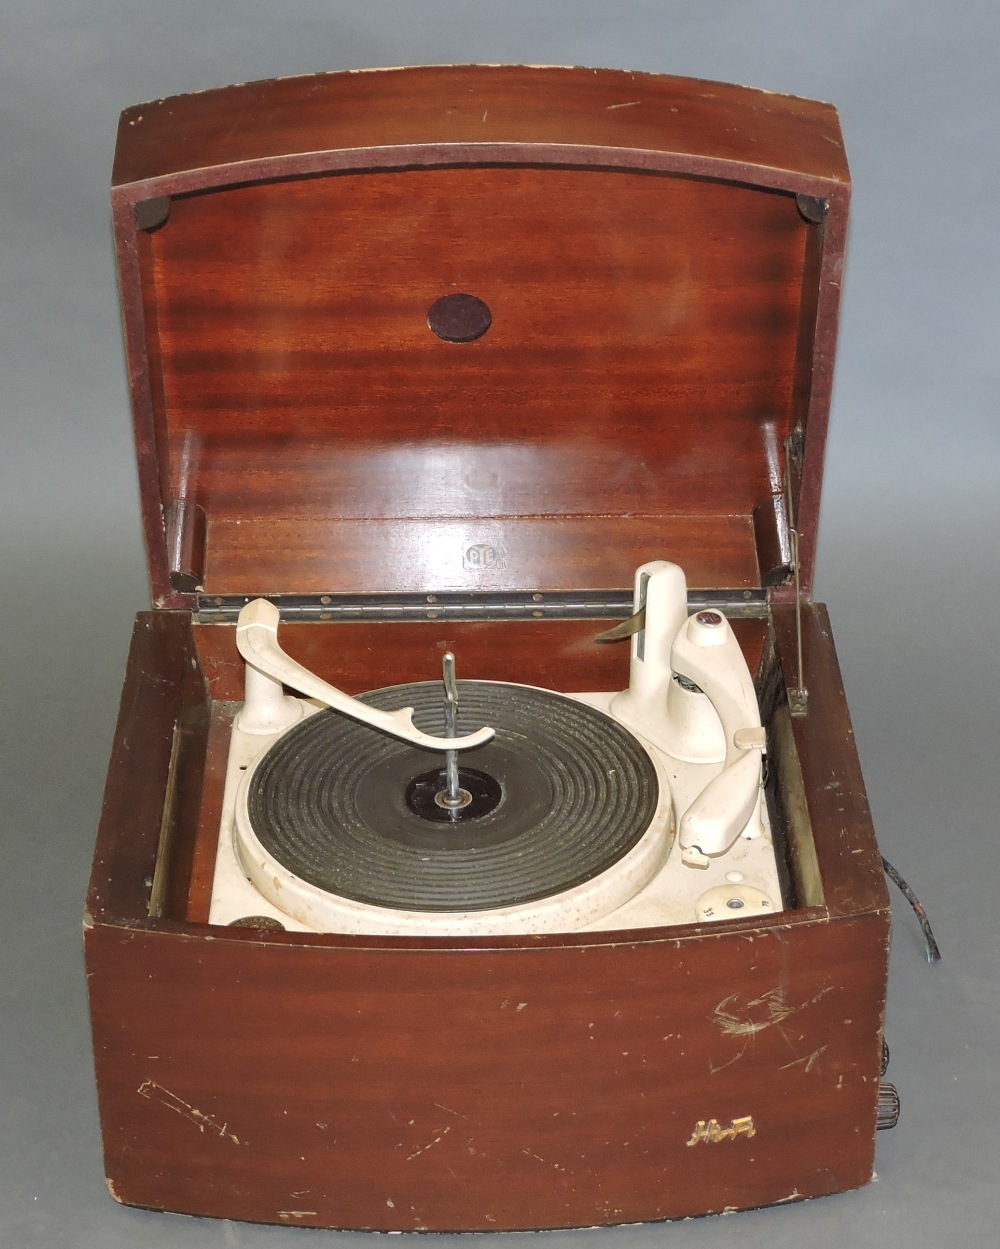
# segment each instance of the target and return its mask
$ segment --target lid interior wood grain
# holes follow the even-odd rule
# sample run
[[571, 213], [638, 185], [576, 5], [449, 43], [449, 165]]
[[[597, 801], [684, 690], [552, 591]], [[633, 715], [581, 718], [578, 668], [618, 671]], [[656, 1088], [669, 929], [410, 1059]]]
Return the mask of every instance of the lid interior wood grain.
[[[799, 168], [803, 116], [831, 128], [832, 109], [732, 88], [725, 118], [750, 116], [748, 104], [797, 105], [783, 169], [761, 170], [711, 147], [720, 118], [702, 123], [702, 153], [672, 151], [668, 122], [699, 85], [642, 75], [598, 74], [608, 99], [639, 82], [664, 126], [658, 153], [627, 146], [642, 105], [601, 110], [595, 144], [555, 144], [551, 115], [537, 121], [538, 144], [524, 140], [536, 102], [522, 88], [540, 80], [565, 111], [582, 71], [463, 69], [289, 80], [326, 96], [331, 118], [341, 118], [357, 82], [390, 84], [406, 134], [390, 135], [384, 98], [372, 147], [330, 147], [325, 158], [293, 150], [234, 154], [205, 131], [221, 102], [182, 96], [145, 133], [125, 114], [119, 148], [116, 220], [154, 595], [166, 605], [198, 585], [208, 594], [327, 594], [373, 592], [611, 589], [629, 585], [634, 565], [659, 556], [685, 564], [693, 587], [747, 589], [763, 581], [761, 519], [782, 492], [786, 439], [797, 426], [821, 466], [843, 238], [825, 213], [810, 222], [797, 196], [846, 209], [846, 170]], [[488, 111], [494, 97], [517, 119], [517, 142], [494, 133], [486, 151], [456, 139], [430, 106], [461, 85]], [[252, 115], [275, 84], [235, 88]], [[799, 519], [812, 524], [819, 495], [810, 502], [807, 459]], [[425, 110], [426, 144], [416, 144], [417, 100]], [[187, 168], [177, 131], [192, 137]], [[575, 140], [587, 121], [570, 108]], [[328, 119], [327, 141], [345, 142]], [[295, 149], [281, 121], [282, 147]]]

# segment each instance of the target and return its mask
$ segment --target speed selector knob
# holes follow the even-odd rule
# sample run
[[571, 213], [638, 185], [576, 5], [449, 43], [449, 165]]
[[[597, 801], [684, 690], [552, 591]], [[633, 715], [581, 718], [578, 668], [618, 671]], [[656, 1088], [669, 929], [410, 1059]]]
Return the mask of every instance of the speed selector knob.
[[892, 1129], [897, 1125], [900, 1113], [900, 1100], [896, 1087], [891, 1083], [883, 1082], [879, 1084], [876, 1121], [876, 1129], [881, 1130]]

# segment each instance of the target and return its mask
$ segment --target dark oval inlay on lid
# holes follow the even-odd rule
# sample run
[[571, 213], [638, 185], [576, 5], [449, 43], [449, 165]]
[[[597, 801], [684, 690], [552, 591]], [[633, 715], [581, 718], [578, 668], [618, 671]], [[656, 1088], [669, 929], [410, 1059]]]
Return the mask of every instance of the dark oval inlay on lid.
[[435, 335], [447, 342], [462, 343], [472, 342], [486, 333], [492, 322], [492, 314], [487, 304], [475, 296], [464, 293], [456, 293], [443, 296], [433, 303], [428, 312], [428, 325]]

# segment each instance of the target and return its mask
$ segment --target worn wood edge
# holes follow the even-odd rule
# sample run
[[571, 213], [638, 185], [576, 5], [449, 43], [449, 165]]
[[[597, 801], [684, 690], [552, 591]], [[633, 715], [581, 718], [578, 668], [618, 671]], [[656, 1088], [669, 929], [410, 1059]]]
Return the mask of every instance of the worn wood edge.
[[157, 106], [170, 106], [182, 101], [203, 101], [208, 105], [222, 96], [258, 91], [276, 84], [310, 86], [332, 80], [347, 81], [360, 76], [410, 75], [440, 72], [458, 76], [484, 72], [565, 75], [592, 75], [629, 82], [668, 82], [679, 87], [694, 88], [719, 87], [748, 99], [758, 99], [766, 104], [779, 105], [783, 102], [813, 107], [836, 114], [835, 106], [828, 102], [753, 86], [686, 75], [671, 75], [616, 66], [596, 66], [567, 63], [487, 62], [460, 63], [434, 62], [417, 65], [361, 66], [348, 69], [252, 80], [150, 99], [127, 107], [122, 112], [122, 116], [130, 119]]
[[640, 148], [512, 142], [508, 143], [420, 144], [293, 153], [159, 175], [114, 187], [111, 201], [133, 213], [136, 205], [146, 200], [324, 174], [407, 171], [411, 169], [485, 165], [551, 166], [681, 176], [762, 190], [804, 195], [843, 202], [843, 183], [819, 176], [802, 174], [724, 157], [698, 156]]
[[[190, 634], [190, 617], [183, 613], [148, 612], [137, 615], [132, 637], [108, 773], [86, 903], [85, 928], [103, 919], [148, 916], [158, 846], [174, 841], [168, 822], [200, 795], [194, 790], [175, 806], [168, 803], [172, 769], [175, 776], [180, 761], [175, 754], [179, 725], [197, 736], [199, 713], [208, 711], [208, 696]], [[196, 760], [200, 750], [197, 740], [189, 754]]]
[[799, 540], [800, 582], [799, 591], [807, 600], [812, 597], [826, 447], [833, 391], [841, 299], [845, 269], [851, 188], [847, 184], [829, 196], [829, 210], [820, 229], [822, 234], [817, 285], [815, 293], [815, 318], [808, 361], [803, 367], [804, 374], [802, 407], [805, 445], [794, 517]]
[[169, 917], [208, 923], [223, 806], [230, 738], [234, 720], [241, 703], [213, 701], [209, 713], [209, 725], [205, 747], [204, 778], [200, 802], [191, 822], [196, 834], [188, 839], [186, 871], [176, 883]]
[[[196, 160], [200, 166], [228, 164], [225, 145], [239, 119], [249, 109], [264, 109], [278, 132], [283, 122], [276, 117], [283, 111], [290, 113], [328, 102], [344, 113], [357, 109], [371, 91], [373, 75], [395, 86], [402, 79], [415, 90], [438, 95], [450, 86], [473, 81], [481, 92], [539, 85], [561, 94], [582, 87], [645, 88], [663, 98], [643, 101], [657, 111], [659, 131], [672, 121], [676, 130], [675, 145], [681, 148], [686, 132], [673, 101], [678, 97], [701, 101], [699, 108], [714, 119], [714, 128], [731, 147], [739, 128], [733, 124], [751, 112], [756, 126], [780, 126], [791, 122], [810, 131], [824, 157], [827, 181], [849, 180], [836, 110], [832, 105], [755, 88], [697, 79], [629, 71], [566, 66], [470, 65], [462, 66], [419, 66], [380, 70], [358, 70], [252, 82], [154, 100], [126, 109], [121, 116], [113, 184], [148, 180], [148, 161], [144, 176], [138, 177], [136, 150], [156, 144], [156, 136], [146, 139], [146, 131], [157, 126], [161, 114], [194, 135], [206, 122], [210, 131]], [[603, 147], [611, 147], [610, 136], [630, 130], [628, 114], [635, 101], [606, 105], [591, 123], [595, 134], [604, 134]], [[702, 145], [704, 125], [694, 119], [687, 146]], [[447, 133], [451, 118], [444, 115], [433, 118], [440, 134]], [[267, 155], [268, 137], [257, 136], [256, 156]], [[757, 139], [743, 140], [743, 150], [752, 151]], [[315, 150], [317, 136], [309, 131], [307, 146]], [[476, 100], [488, 108], [493, 99], [484, 97]]]
[[778, 789], [786, 820], [785, 832], [788, 842], [787, 860], [796, 897], [806, 906], [823, 906], [824, 892], [801, 770], [794, 748], [792, 724], [787, 701], [775, 708], [770, 724], [769, 758], [776, 768]]
[[[891, 907], [827, 610], [822, 604], [802, 603], [804, 678], [808, 693], [807, 714], [789, 718], [825, 902], [832, 917], [873, 912], [889, 914]], [[772, 602], [774, 640], [784, 690], [797, 684], [795, 608], [790, 602]]]

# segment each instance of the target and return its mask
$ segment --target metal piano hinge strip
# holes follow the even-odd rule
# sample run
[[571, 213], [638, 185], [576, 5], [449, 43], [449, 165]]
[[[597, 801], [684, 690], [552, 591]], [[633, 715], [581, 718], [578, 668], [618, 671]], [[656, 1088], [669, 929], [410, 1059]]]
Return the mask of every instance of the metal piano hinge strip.
[[[632, 592], [624, 591], [573, 591], [523, 592], [495, 595], [451, 593], [393, 595], [389, 594], [298, 596], [266, 596], [279, 608], [282, 619], [309, 621], [407, 621], [619, 619], [633, 614]], [[688, 595], [691, 612], [714, 606], [730, 617], [759, 617], [767, 614], [766, 592], [762, 589], [731, 591], [696, 591]], [[232, 624], [245, 604], [257, 596], [204, 596], [199, 596], [195, 619], [201, 623]]]

